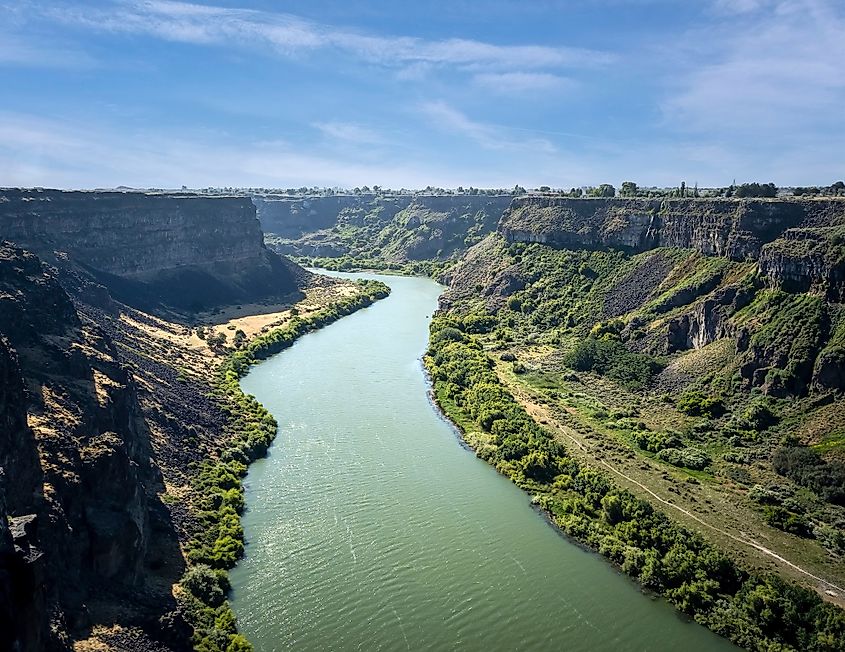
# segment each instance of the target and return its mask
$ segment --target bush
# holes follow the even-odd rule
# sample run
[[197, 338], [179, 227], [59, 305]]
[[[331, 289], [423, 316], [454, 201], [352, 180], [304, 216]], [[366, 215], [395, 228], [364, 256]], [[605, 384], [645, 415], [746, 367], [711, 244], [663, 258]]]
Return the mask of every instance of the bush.
[[722, 414], [724, 410], [721, 399], [715, 397], [707, 396], [698, 391], [689, 391], [682, 395], [678, 401], [677, 406], [679, 411], [692, 416], [703, 416], [709, 418]]
[[684, 445], [678, 437], [667, 433], [657, 433], [649, 431], [641, 431], [634, 433], [634, 441], [639, 448], [647, 451], [656, 453], [668, 448], [680, 448]]
[[845, 464], [839, 462], [827, 463], [823, 460], [811, 449], [803, 446], [787, 445], [777, 450], [773, 459], [773, 466], [776, 472], [813, 491], [826, 501], [845, 506]]
[[783, 507], [778, 505], [767, 505], [764, 509], [764, 517], [767, 523], [772, 526], [782, 530], [799, 536], [806, 537], [811, 536], [808, 523], [802, 516]]
[[666, 448], [658, 451], [657, 458], [675, 466], [687, 468], [694, 470], [701, 470], [707, 467], [711, 461], [710, 457], [703, 451], [693, 448], [686, 448], [682, 449], [676, 448]]
[[203, 564], [198, 564], [188, 569], [180, 582], [183, 587], [201, 601], [213, 607], [220, 606], [225, 600], [225, 594], [228, 589], [228, 582], [224, 575]]
[[608, 377], [631, 389], [640, 389], [649, 384], [654, 375], [660, 371], [661, 367], [654, 359], [647, 355], [628, 351], [624, 344], [611, 336], [606, 334], [598, 338], [590, 336], [578, 342], [574, 348], [565, 356], [563, 361], [568, 367], [580, 371], [591, 371]]

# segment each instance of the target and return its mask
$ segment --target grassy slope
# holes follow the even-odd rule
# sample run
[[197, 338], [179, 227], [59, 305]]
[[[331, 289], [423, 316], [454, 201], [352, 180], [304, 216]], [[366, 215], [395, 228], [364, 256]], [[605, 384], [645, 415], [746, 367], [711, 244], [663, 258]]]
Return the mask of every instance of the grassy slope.
[[[439, 316], [432, 325], [432, 338], [426, 362], [434, 381], [436, 399], [447, 414], [453, 419], [477, 454], [530, 493], [566, 533], [590, 545], [650, 588], [665, 595], [676, 606], [719, 633], [750, 649], [845, 650], [845, 614], [838, 607], [822, 602], [815, 593], [781, 581], [775, 576], [750, 575], [742, 564], [736, 564], [694, 531], [676, 524], [633, 493], [623, 488], [600, 467], [585, 464], [563, 444], [554, 429], [537, 424], [546, 422], [543, 410], [527, 411], [499, 379], [484, 345], [484, 334], [474, 334], [478, 322], [453, 315]], [[575, 447], [584, 445], [573, 439]]]
[[[807, 294], [792, 294], [764, 288], [751, 263], [736, 263], [687, 251], [658, 250], [630, 257], [619, 252], [557, 250], [537, 244], [509, 244], [493, 235], [472, 250], [451, 272], [452, 289], [445, 298], [494, 359], [497, 376], [534, 418], [544, 420], [562, 443], [577, 444], [578, 458], [594, 464], [612, 463], [614, 477], [638, 496], [669, 509], [674, 518], [694, 528], [750, 568], [773, 570], [842, 601], [842, 591], [810, 577], [824, 578], [836, 587], [844, 587], [845, 511], [806, 484], [777, 473], [771, 463], [785, 442], [807, 444], [834, 464], [841, 453], [845, 421], [842, 396], [809, 387], [816, 357], [839, 346], [844, 335], [840, 308]], [[668, 343], [671, 326], [689, 318], [715, 297], [720, 318], [711, 342], [698, 348], [675, 350]], [[601, 367], [573, 369], [573, 351], [580, 351], [587, 340], [607, 349], [610, 363]], [[486, 435], [467, 428], [471, 443], [484, 443]], [[710, 401], [716, 408], [696, 412]], [[494, 315], [493, 323], [485, 324], [483, 315]], [[719, 297], [740, 297], [726, 302]]]

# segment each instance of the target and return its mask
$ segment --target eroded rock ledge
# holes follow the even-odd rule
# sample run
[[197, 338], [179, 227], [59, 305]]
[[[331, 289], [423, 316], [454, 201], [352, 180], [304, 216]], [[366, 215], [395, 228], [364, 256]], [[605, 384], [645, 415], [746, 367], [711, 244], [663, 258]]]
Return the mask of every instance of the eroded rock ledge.
[[525, 197], [514, 199], [500, 221], [499, 230], [509, 241], [545, 243], [554, 246], [574, 248], [618, 248], [637, 253], [660, 247], [677, 247], [738, 261], [753, 260], [759, 262], [761, 271], [773, 284], [800, 291], [814, 290], [835, 301], [845, 301], [845, 257], [842, 252], [845, 239], [845, 199], [814, 200], [709, 199], [582, 199], [551, 197]]
[[0, 189], [0, 236], [34, 252], [51, 264], [73, 263], [81, 265], [107, 287], [113, 296], [127, 303], [148, 309], [160, 304], [183, 310], [202, 310], [225, 304], [258, 301], [295, 292], [297, 288], [295, 272], [285, 261], [265, 248], [261, 229], [251, 200], [246, 197], [208, 197], [186, 194], [160, 194], [136, 192], [85, 192], [50, 190]]

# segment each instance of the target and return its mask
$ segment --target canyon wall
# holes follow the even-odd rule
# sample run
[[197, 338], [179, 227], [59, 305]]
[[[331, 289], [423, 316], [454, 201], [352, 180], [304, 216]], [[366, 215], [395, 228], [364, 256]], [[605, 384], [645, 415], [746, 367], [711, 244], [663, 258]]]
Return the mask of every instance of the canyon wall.
[[133, 380], [120, 361], [114, 343], [98, 326], [81, 314], [59, 282], [58, 273], [30, 253], [7, 244], [0, 245], [0, 423], [4, 429], [0, 441], [0, 506], [5, 527], [0, 532], [0, 602], [10, 602], [13, 626], [6, 630], [21, 650], [66, 649], [71, 633], [83, 632], [93, 624], [114, 622], [143, 628], [165, 641], [184, 642], [179, 625], [166, 625], [159, 618], [179, 612], [169, 588], [181, 573], [179, 544], [166, 509], [157, 495], [164, 488]]
[[815, 290], [836, 301], [845, 301], [845, 199], [822, 200], [700, 199], [687, 198], [667, 199], [580, 199], [553, 197], [516, 197], [501, 219], [499, 230], [507, 240], [517, 242], [539, 242], [566, 248], [617, 248], [636, 253], [659, 247], [693, 249], [705, 254], [723, 257], [736, 261], [755, 260], [771, 283], [798, 291]]
[[182, 310], [201, 310], [228, 303], [246, 303], [289, 294], [297, 290], [296, 273], [290, 265], [264, 247], [262, 234], [253, 203], [247, 197], [219, 197], [131, 192], [77, 192], [9, 189], [0, 191], [0, 237], [33, 251], [50, 263], [58, 264], [68, 261], [82, 266], [107, 286], [116, 298], [147, 308], [158, 302]]
[[296, 198], [255, 198], [259, 218], [268, 237], [268, 244], [277, 252], [288, 255], [338, 257], [346, 255], [395, 262], [427, 260], [444, 260], [454, 257], [495, 229], [511, 199], [510, 195], [463, 195], [408, 195], [386, 196], [367, 195]]
[[363, 195], [345, 195], [302, 197], [270, 196], [253, 198], [257, 211], [257, 215], [265, 232], [276, 234], [283, 238], [295, 239], [312, 232], [330, 228], [335, 225], [340, 215], [346, 213], [368, 213], [378, 207], [382, 220], [388, 220], [411, 203], [412, 196], [380, 197], [370, 194]]

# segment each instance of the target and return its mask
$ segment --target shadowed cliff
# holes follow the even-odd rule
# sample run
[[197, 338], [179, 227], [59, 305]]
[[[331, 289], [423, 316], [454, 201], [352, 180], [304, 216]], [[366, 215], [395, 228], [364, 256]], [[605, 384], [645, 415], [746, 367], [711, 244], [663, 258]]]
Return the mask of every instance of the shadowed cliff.
[[0, 191], [0, 236], [39, 254], [44, 260], [57, 265], [76, 265], [88, 271], [108, 288], [113, 297], [125, 303], [147, 310], [167, 308], [180, 312], [208, 310], [226, 304], [260, 302], [290, 296], [298, 291], [297, 275], [302, 272], [264, 247], [262, 234], [253, 203], [246, 197], [204, 197], [195, 195], [7, 189]]
[[113, 341], [77, 308], [59, 283], [56, 271], [44, 265], [35, 255], [4, 243], [0, 249], [0, 421], [4, 429], [0, 438], [0, 495], [4, 496], [0, 521], [10, 526], [0, 531], [0, 602], [12, 624], [2, 632], [21, 650], [66, 649], [71, 638], [98, 623], [139, 627], [177, 650], [186, 639], [175, 602], [167, 587], [179, 577], [183, 564], [176, 533], [167, 510], [158, 497], [163, 485], [134, 382], [120, 361]]

